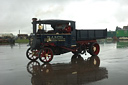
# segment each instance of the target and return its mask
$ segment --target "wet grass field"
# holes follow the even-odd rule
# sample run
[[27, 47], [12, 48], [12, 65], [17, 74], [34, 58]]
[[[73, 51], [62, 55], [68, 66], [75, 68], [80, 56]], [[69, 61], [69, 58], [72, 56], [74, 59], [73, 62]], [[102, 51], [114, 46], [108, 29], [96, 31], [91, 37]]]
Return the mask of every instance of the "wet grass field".
[[92, 64], [92, 57], [87, 52], [87, 55], [81, 55], [81, 57], [76, 58], [72, 57], [73, 55], [71, 52], [69, 53], [54, 56], [53, 60], [48, 64], [44, 64], [38, 60], [35, 62], [31, 62], [27, 59], [26, 55], [26, 51], [29, 47], [25, 44], [15, 44], [14, 46], [6, 45], [0, 45], [0, 85], [127, 85], [128, 81], [128, 42], [124, 41], [120, 41], [122, 42], [113, 43], [109, 42], [100, 44], [100, 52], [97, 58], [93, 56], [94, 60], [93, 64], [95, 64], [95, 62], [98, 62], [99, 66], [99, 68], [93, 65]]

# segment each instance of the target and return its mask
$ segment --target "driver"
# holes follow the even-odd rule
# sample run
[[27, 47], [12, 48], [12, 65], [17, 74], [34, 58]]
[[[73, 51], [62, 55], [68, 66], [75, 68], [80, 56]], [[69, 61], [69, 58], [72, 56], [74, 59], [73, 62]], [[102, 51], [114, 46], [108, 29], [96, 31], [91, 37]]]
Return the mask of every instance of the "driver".
[[40, 24], [38, 25], [38, 29], [37, 33], [41, 34], [43, 30], [43, 26]]
[[59, 24], [55, 27], [57, 31], [57, 32], [62, 33], [71, 33], [71, 25], [70, 27], [68, 23], [65, 24]]
[[63, 30], [67, 33], [71, 33], [71, 25], [70, 27], [68, 23], [67, 22], [65, 29]]

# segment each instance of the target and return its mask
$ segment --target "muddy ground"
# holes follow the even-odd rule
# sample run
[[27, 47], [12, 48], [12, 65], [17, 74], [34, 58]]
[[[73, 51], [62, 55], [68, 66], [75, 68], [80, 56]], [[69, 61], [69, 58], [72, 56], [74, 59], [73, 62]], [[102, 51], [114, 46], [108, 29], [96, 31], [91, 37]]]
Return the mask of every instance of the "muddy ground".
[[58, 55], [54, 57], [52, 61], [48, 64], [44, 64], [38, 60], [35, 62], [29, 62], [31, 61], [26, 58], [26, 51], [28, 47], [27, 44], [15, 44], [14, 46], [6, 45], [0, 45], [0, 85], [126, 85], [128, 82], [128, 42], [124, 42], [112, 43], [111, 42], [105, 43], [101, 43], [100, 46], [100, 52], [98, 56], [93, 56], [93, 59], [87, 52], [87, 55], [82, 55], [76, 58], [72, 57], [74, 55], [70, 52], [62, 55]]

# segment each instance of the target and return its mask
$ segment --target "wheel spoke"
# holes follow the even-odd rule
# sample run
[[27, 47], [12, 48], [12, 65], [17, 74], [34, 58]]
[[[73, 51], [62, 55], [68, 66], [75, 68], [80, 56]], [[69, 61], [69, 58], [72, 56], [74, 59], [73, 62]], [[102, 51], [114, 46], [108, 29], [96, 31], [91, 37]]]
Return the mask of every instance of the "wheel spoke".
[[31, 55], [33, 53], [28, 53], [28, 55]]
[[50, 50], [47, 50], [47, 54], [51, 53]]
[[31, 55], [30, 58], [33, 59], [33, 55]]
[[47, 57], [48, 61], [51, 60], [51, 57], [49, 56]]
[[41, 60], [46, 61], [46, 57], [42, 57], [44, 58]]
[[41, 57], [44, 57], [45, 52], [43, 50], [41, 53]]
[[46, 50], [44, 50], [43, 53], [46, 54]]
[[51, 55], [48, 55], [48, 58], [51, 58]]
[[45, 59], [46, 63], [48, 61], [46, 56]]
[[47, 57], [45, 55], [45, 61], [47, 61]]

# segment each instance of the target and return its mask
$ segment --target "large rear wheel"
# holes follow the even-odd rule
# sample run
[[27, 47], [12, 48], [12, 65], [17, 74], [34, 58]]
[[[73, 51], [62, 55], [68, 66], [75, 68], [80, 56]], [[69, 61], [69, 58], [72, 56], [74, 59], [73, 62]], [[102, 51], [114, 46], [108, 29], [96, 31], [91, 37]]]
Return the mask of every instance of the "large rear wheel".
[[100, 50], [100, 47], [98, 43], [96, 42], [92, 43], [91, 43], [89, 47], [89, 53], [94, 56], [98, 55]]
[[39, 53], [39, 57], [40, 61], [45, 62], [43, 63], [47, 63], [50, 62], [53, 58], [53, 54], [54, 56], [52, 49], [48, 47], [44, 47], [46, 48], [41, 49]]

